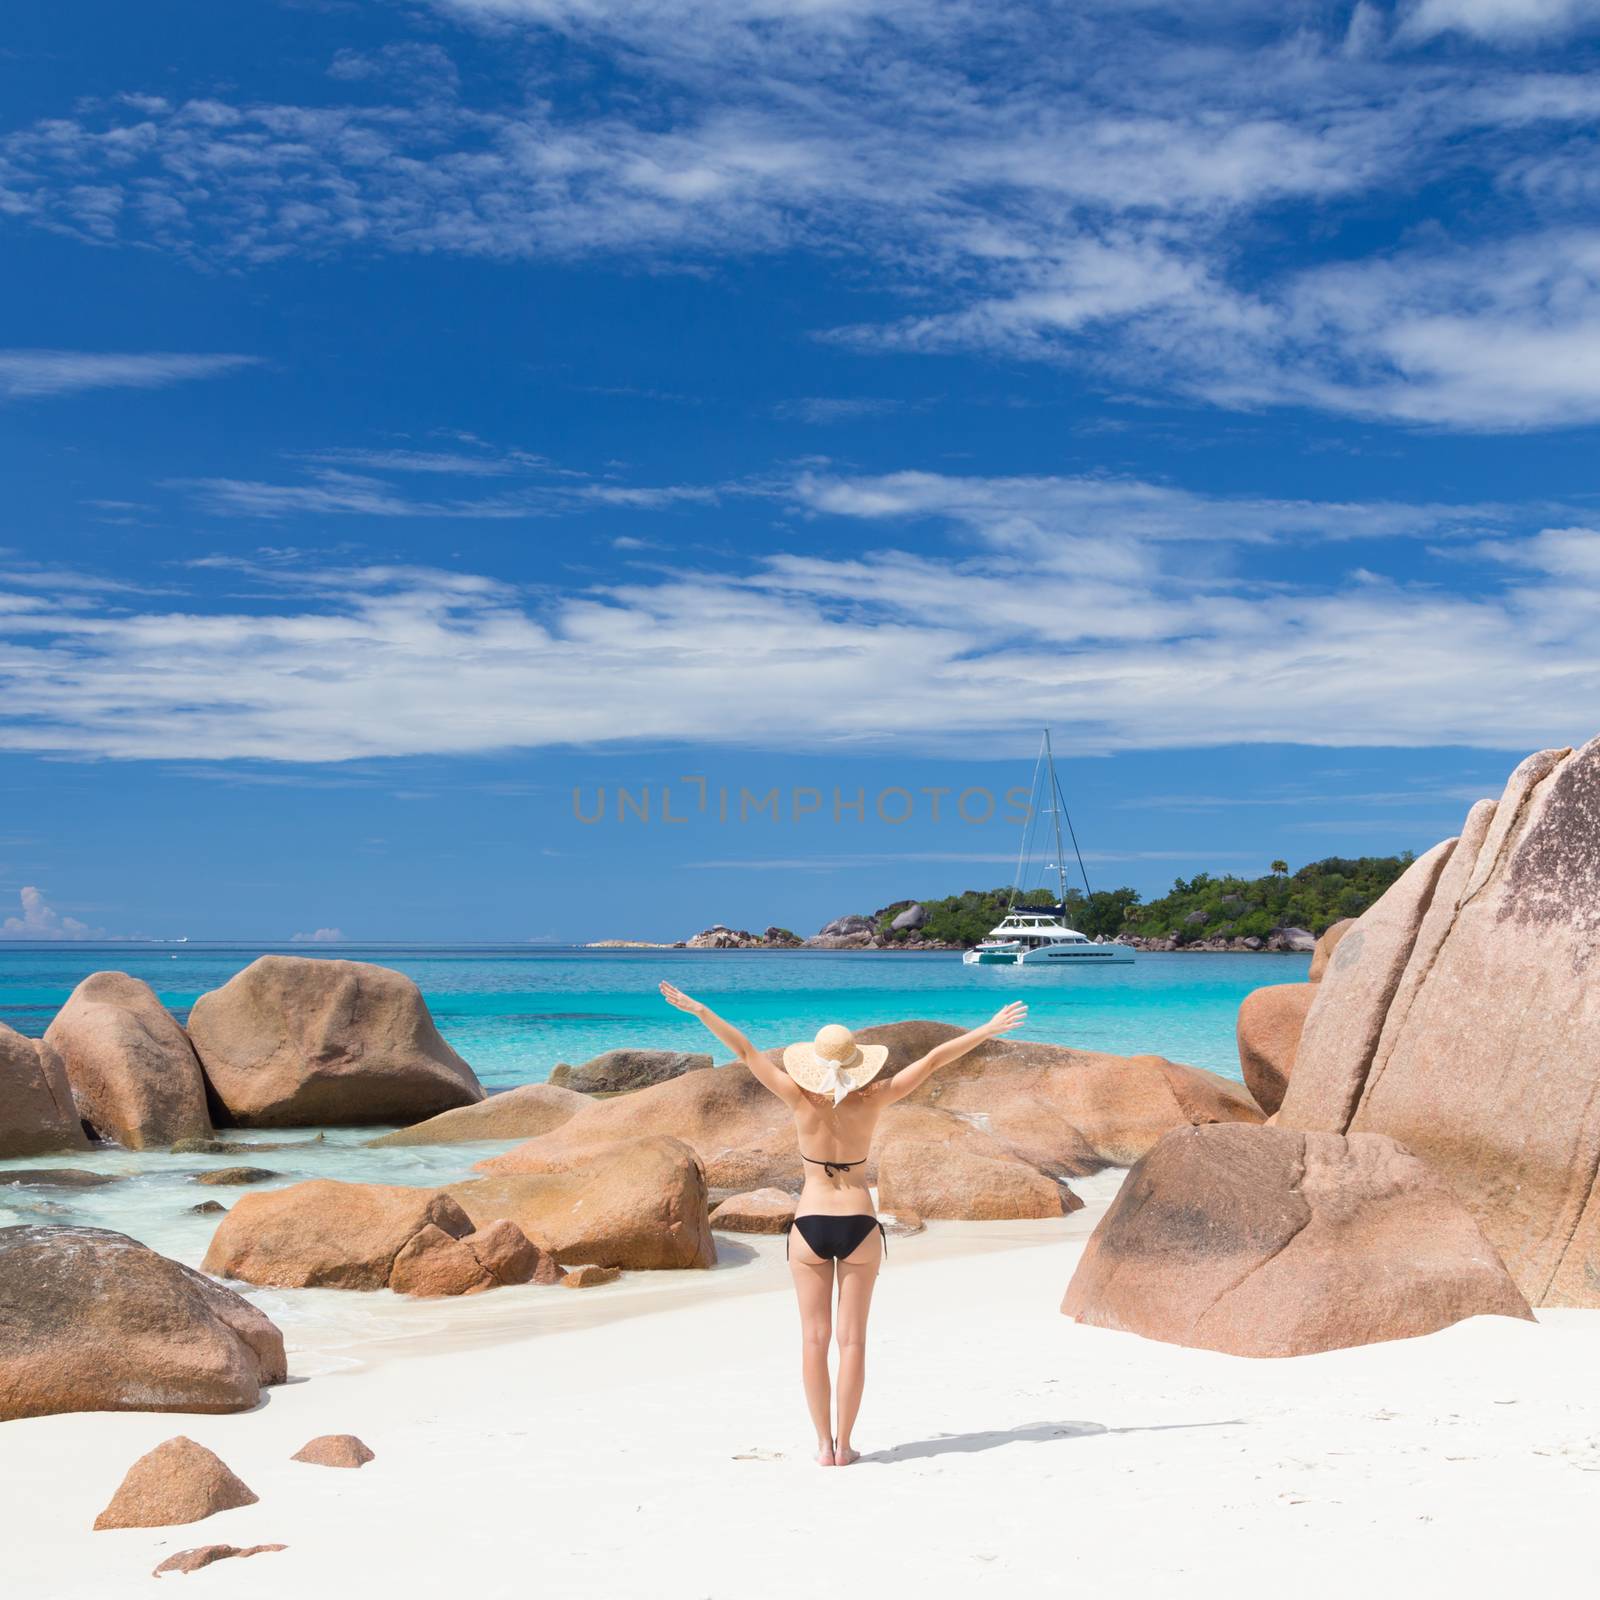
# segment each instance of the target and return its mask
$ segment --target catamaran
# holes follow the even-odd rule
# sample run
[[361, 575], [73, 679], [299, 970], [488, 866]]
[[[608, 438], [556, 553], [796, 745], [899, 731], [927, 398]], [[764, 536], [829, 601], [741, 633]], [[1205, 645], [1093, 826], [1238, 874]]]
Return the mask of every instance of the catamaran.
[[[962, 954], [965, 965], [1020, 964], [1078, 968], [1131, 963], [1135, 958], [1132, 949], [1118, 944], [1099, 944], [1066, 924], [1066, 872], [1061, 823], [1064, 816], [1086, 892], [1090, 892], [1087, 875], [1054, 768], [1050, 736], [1046, 728], [1030, 794], [1029, 824], [1025, 830], [1010, 901], [1002, 922], [978, 945]], [[1053, 827], [1057, 899], [1053, 906], [1017, 905], [1027, 871], [1033, 819], [1042, 814], [1051, 816]], [[1049, 803], [1040, 810], [1033, 804], [1041, 795], [1041, 768], [1043, 777], [1042, 796]]]

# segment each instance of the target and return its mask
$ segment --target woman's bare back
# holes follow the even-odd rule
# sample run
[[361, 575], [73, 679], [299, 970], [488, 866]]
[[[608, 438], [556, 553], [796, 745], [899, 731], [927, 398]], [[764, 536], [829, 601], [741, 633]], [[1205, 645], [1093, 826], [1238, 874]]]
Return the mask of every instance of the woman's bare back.
[[[877, 1092], [881, 1086], [875, 1082], [864, 1090], [851, 1093], [835, 1106], [829, 1097], [803, 1092], [792, 1109], [798, 1147], [803, 1159], [804, 1181], [797, 1211], [837, 1215], [870, 1214], [874, 1211], [868, 1183], [868, 1158], [879, 1117], [888, 1100]], [[850, 1162], [848, 1169], [828, 1171], [828, 1162]]]

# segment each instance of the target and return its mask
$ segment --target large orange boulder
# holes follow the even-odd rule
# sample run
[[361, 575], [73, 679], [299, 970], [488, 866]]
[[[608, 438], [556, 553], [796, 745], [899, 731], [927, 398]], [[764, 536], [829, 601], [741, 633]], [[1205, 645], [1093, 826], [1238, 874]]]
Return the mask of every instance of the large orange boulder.
[[64, 1065], [53, 1046], [25, 1037], [0, 1023], [0, 1160], [89, 1147], [72, 1095]]
[[184, 1411], [216, 1413], [246, 1410], [258, 1404], [263, 1387], [284, 1382], [287, 1373], [282, 1335], [268, 1318], [239, 1295], [119, 1233], [84, 1227], [13, 1227], [0, 1230], [0, 1420], [75, 1411]]
[[1266, 986], [1248, 993], [1239, 1010], [1236, 1023], [1236, 1038], [1244, 1082], [1263, 1111], [1270, 1115], [1279, 1109], [1290, 1080], [1305, 1020], [1317, 990], [1314, 984], [1307, 982]]
[[[927, 1106], [973, 1121], [1007, 1146], [1011, 1153], [1053, 1176], [1084, 1176], [1108, 1166], [1131, 1165], [1173, 1127], [1231, 1121], [1260, 1122], [1263, 1114], [1242, 1086], [1214, 1074], [1150, 1055], [1125, 1057], [1003, 1037], [989, 1041], [929, 1079], [901, 1106]], [[887, 1068], [894, 1072], [961, 1030], [946, 1024], [918, 1021], [861, 1030], [857, 1038], [890, 1045]]]
[[534, 1138], [555, 1129], [592, 1103], [586, 1095], [549, 1084], [532, 1084], [492, 1095], [475, 1104], [454, 1109], [369, 1141], [371, 1148]]
[[547, 1140], [538, 1140], [476, 1166], [486, 1177], [453, 1186], [448, 1191], [479, 1228], [506, 1217], [564, 1264], [588, 1263], [630, 1269], [711, 1267], [717, 1258], [709, 1220], [705, 1168], [693, 1150], [679, 1139], [655, 1135], [581, 1150], [544, 1150]]
[[1391, 1134], [1435, 1168], [1475, 1217], [1531, 1304], [1600, 1306], [1600, 873], [1600, 745], [1599, 738], [1581, 749], [1540, 751], [1517, 767], [1498, 802], [1479, 802], [1452, 848], [1435, 852], [1433, 885], [1406, 884], [1422, 861], [1364, 915], [1336, 949], [1311, 1012], [1280, 1122], [1299, 1128]]
[[306, 1181], [273, 1191], [248, 1194], [238, 1200], [217, 1228], [202, 1264], [206, 1273], [274, 1287], [323, 1287], [366, 1290], [387, 1288], [398, 1256], [416, 1236], [431, 1227], [456, 1240], [473, 1232], [473, 1225], [461, 1208], [441, 1190], [323, 1180]]
[[48, 1027], [43, 1042], [61, 1058], [79, 1117], [101, 1137], [133, 1149], [169, 1145], [183, 1138], [208, 1137], [212, 1132], [204, 1080], [189, 1039], [146, 984], [121, 972], [91, 973], [76, 988]]
[[712, 1187], [742, 1190], [771, 1184], [799, 1186], [802, 1172], [790, 1115], [783, 1102], [763, 1087], [740, 1063], [720, 1067], [688, 1072], [674, 1079], [609, 1099], [583, 1097], [581, 1111], [529, 1145], [530, 1158], [540, 1165], [601, 1145], [666, 1134], [690, 1146], [700, 1157]]
[[893, 1138], [883, 1148], [879, 1162], [879, 1203], [891, 1213], [914, 1212], [925, 1218], [979, 1220], [1058, 1217], [1083, 1205], [1065, 1184], [1012, 1157], [995, 1157], [978, 1154], [954, 1141], [940, 1143], [921, 1139]]
[[1304, 1133], [1278, 1127], [1209, 1127], [1174, 1131], [1133, 1169], [1092, 1236], [1067, 1289], [1061, 1310], [1079, 1321], [1173, 1343], [1246, 1356], [1290, 1356], [1424, 1334], [1480, 1313], [1531, 1319], [1528, 1305], [1471, 1215], [1429, 1167], [1387, 1136]]
[[[1150, 1056], [1129, 1058], [1023, 1041], [992, 1040], [936, 1075], [907, 1100], [885, 1110], [878, 1141], [886, 1143], [901, 1118], [917, 1113], [987, 1129], [1003, 1151], [1051, 1176], [1079, 1176], [1134, 1161], [1171, 1128], [1217, 1121], [1261, 1122], [1263, 1114], [1243, 1087], [1213, 1074]], [[611, 1099], [595, 1101], [528, 1147], [544, 1163], [602, 1143], [664, 1133], [681, 1140], [698, 1153], [712, 1187], [739, 1191], [769, 1186], [798, 1188], [804, 1174], [789, 1112], [739, 1063], [697, 1071]], [[888, 1046], [887, 1073], [898, 1071], [962, 1030], [939, 1022], [912, 1021], [862, 1028], [857, 1039]], [[930, 1138], [926, 1120], [905, 1135]], [[781, 1047], [766, 1053], [777, 1064]]]
[[[1345, 1132], [1391, 1002], [1442, 877], [1447, 877], [1457, 841], [1448, 839], [1421, 856], [1350, 929], [1331, 958], [1305, 1016], [1295, 1057], [1298, 1072], [1281, 1097], [1279, 1120], [1287, 1125]], [[1472, 851], [1472, 833], [1486, 825], [1492, 802], [1475, 811], [1462, 838], [1464, 861]]]
[[416, 983], [402, 974], [367, 962], [264, 955], [217, 990], [202, 995], [191, 1010], [188, 1029], [213, 1092], [230, 1122], [248, 1126], [348, 1125], [411, 1122], [483, 1100], [483, 1091], [472, 1070], [440, 1036]]
[[215, 1513], [255, 1503], [259, 1498], [211, 1451], [184, 1436], [171, 1438], [135, 1461], [109, 1503], [94, 1521], [95, 1530], [171, 1526], [199, 1521]]

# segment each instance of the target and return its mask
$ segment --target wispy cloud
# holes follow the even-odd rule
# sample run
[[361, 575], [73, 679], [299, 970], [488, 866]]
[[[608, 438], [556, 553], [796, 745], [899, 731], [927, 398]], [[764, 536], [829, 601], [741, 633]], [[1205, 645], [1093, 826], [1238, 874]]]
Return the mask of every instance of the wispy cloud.
[[60, 396], [88, 390], [115, 388], [160, 389], [187, 381], [218, 377], [259, 363], [256, 357], [235, 354], [105, 353], [44, 349], [0, 349], [0, 397], [14, 399]]
[[783, 402], [774, 408], [774, 414], [783, 419], [791, 419], [819, 425], [827, 425], [854, 421], [891, 414], [903, 408], [903, 401], [887, 398], [857, 397], [806, 397]]
[[[1507, 511], [1492, 538], [1411, 546], [1406, 580], [1325, 564], [1312, 579], [1260, 582], [1251, 564], [1213, 563], [1197, 579], [1193, 556], [1233, 528], [1238, 506], [1195, 498], [1190, 539], [1171, 538], [1164, 506], [1150, 537], [1054, 534], [1037, 514], [972, 517], [970, 482], [918, 502], [970, 520], [969, 544], [956, 556], [892, 547], [845, 559], [792, 550], [699, 571], [640, 572], [636, 580], [534, 598], [488, 575], [404, 566], [323, 566], [305, 558], [255, 564], [248, 609], [224, 594], [108, 615], [87, 591], [27, 592], [0, 606], [0, 747], [123, 757], [324, 762], [585, 743], [685, 741], [767, 749], [1018, 747], [1043, 722], [1079, 751], [1263, 742], [1327, 745], [1464, 745], [1507, 750], [1588, 736], [1600, 701], [1600, 577], [1592, 532], [1566, 523], [1529, 529]], [[1244, 517], [1250, 549], [1315, 541], [1336, 551], [1363, 508], [1305, 506]], [[1372, 526], [1421, 533], [1429, 523], [1470, 524], [1483, 510], [1376, 506]], [[1470, 595], [1439, 584], [1466, 552], [1485, 578]], [[869, 496], [834, 512], [877, 521], [903, 513]], [[1078, 556], [1098, 544], [1117, 553], [1090, 568]]]
[[[508, 94], [501, 75], [464, 73], [437, 39], [337, 57], [332, 85], [362, 84], [361, 103], [290, 104], [132, 94], [76, 104], [0, 138], [0, 212], [99, 245], [132, 244], [246, 268], [286, 257], [384, 251], [566, 261], [599, 257], [660, 271], [790, 250], [862, 270], [889, 301], [858, 326], [812, 330], [868, 351], [961, 351], [1070, 364], [1102, 382], [1234, 408], [1300, 406], [1414, 426], [1485, 430], [1557, 427], [1600, 419], [1600, 287], [1592, 225], [1599, 82], [1539, 48], [1596, 22], [1594, 0], [1420, 0], [1392, 9], [1241, 0], [1196, 10], [1116, 0], [1071, 6], [843, 0], [791, 7], [771, 0], [437, 0], [443, 18], [542, 44], [555, 33], [609, 60], [619, 92]], [[820, 396], [791, 402], [795, 418], [819, 423], [871, 416], [881, 401]], [[1284, 235], [1331, 241], [1325, 252], [1281, 250]], [[466, 471], [439, 458], [385, 470]], [[1384, 229], [1384, 214], [1428, 226]]]

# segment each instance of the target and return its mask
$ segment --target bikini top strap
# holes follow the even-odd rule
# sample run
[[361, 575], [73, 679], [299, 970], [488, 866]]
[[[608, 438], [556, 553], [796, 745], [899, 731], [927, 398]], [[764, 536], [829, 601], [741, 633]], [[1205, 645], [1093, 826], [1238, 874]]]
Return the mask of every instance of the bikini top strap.
[[856, 1166], [864, 1164], [867, 1158], [862, 1158], [852, 1161], [839, 1160], [835, 1161], [805, 1156], [801, 1151], [801, 1157], [803, 1161], [823, 1167], [825, 1174], [831, 1176], [839, 1176]]

